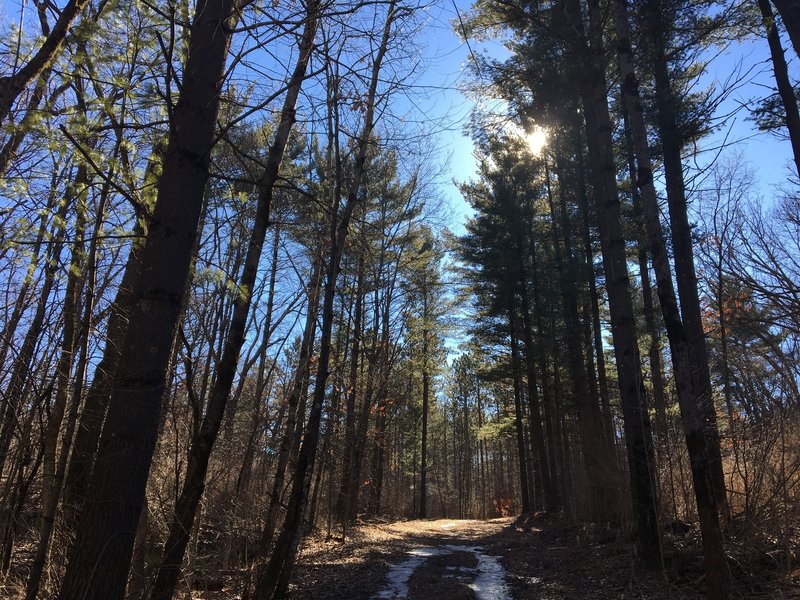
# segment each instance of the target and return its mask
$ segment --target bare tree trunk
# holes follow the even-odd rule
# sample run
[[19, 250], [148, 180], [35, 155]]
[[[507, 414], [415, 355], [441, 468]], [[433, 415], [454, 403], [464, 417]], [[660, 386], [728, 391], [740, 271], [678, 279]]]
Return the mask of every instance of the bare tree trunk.
[[[31, 286], [35, 283], [36, 274], [42, 255], [42, 248], [47, 232], [52, 210], [58, 200], [57, 181], [58, 175], [56, 171], [52, 178], [46, 206], [42, 214], [36, 238], [31, 250], [31, 257], [10, 316], [4, 325], [0, 340], [0, 368], [5, 369], [7, 353], [12, 347], [15, 333], [26, 307]], [[5, 406], [0, 406], [0, 414], [5, 413]], [[0, 376], [4, 377], [5, 373]]]
[[271, 558], [259, 578], [255, 592], [256, 600], [277, 599], [285, 596], [297, 551], [316, 455], [322, 409], [329, 370], [335, 289], [336, 280], [354, 209], [358, 202], [361, 183], [366, 167], [367, 155], [371, 142], [381, 65], [388, 46], [392, 24], [396, 17], [396, 1], [392, 0], [389, 6], [382, 38], [373, 63], [369, 89], [365, 98], [364, 126], [359, 138], [350, 187], [341, 216], [337, 221], [337, 201], [331, 208], [331, 245], [328, 260], [323, 305], [319, 358], [312, 405], [294, 475], [294, 480], [285, 521]]
[[[785, 121], [792, 147], [795, 165], [799, 177], [800, 175], [800, 113], [794, 88], [789, 77], [787, 63], [782, 46], [775, 16], [771, 8], [769, 0], [757, 0], [763, 23], [767, 33], [767, 38], [772, 60], [774, 74], [779, 94], [785, 109]], [[786, 13], [800, 18], [800, 10], [796, 6], [791, 10]], [[800, 31], [795, 31], [793, 35], [799, 35]], [[791, 42], [796, 43], [793, 36]], [[795, 27], [800, 24], [795, 22]]]
[[66, 231], [66, 215], [70, 202], [63, 202], [54, 220], [53, 226], [54, 230], [50, 242], [49, 251], [44, 269], [44, 279], [34, 315], [21, 347], [14, 360], [7, 388], [3, 396], [3, 414], [0, 429], [0, 473], [2, 473], [10, 447], [14, 432], [18, 425], [19, 411], [23, 404], [23, 398], [28, 382], [32, 359], [43, 328], [51, 291], [53, 287]]
[[[585, 115], [589, 154], [608, 297], [626, 439], [632, 496], [638, 543], [644, 559], [657, 562], [660, 552], [657, 518], [652, 441], [645, 389], [643, 385], [634, 311], [632, 302], [624, 237], [621, 225], [620, 204], [616, 181], [616, 169], [613, 152], [612, 129], [608, 107], [600, 8], [595, 0], [589, 2], [591, 46], [582, 41], [583, 52], [576, 59], [588, 62], [588, 71], [582, 79], [581, 93]], [[577, 2], [570, 2], [572, 26], [583, 32], [580, 9]]]
[[90, 494], [69, 559], [59, 599], [107, 599], [123, 598], [135, 535], [142, 507], [146, 483], [155, 445], [163, 394], [170, 365], [174, 339], [183, 303], [202, 210], [210, 155], [213, 146], [222, 80], [234, 22], [234, 3], [230, 0], [215, 2], [201, 0], [196, 8], [180, 98], [173, 112], [173, 124], [159, 184], [158, 198], [142, 253], [142, 277], [135, 293], [135, 302], [121, 354], [122, 360], [115, 381], [89, 490]]
[[[83, 406], [71, 451], [64, 484], [63, 500], [65, 536], [70, 539], [77, 525], [87, 492], [89, 477], [94, 460], [102, 424], [104, 420], [112, 385], [121, 359], [121, 349], [134, 301], [134, 290], [138, 283], [141, 271], [141, 240], [135, 239], [130, 250], [122, 280], [111, 309], [106, 332], [106, 340], [102, 359], [95, 369], [95, 375], [84, 400]], [[144, 233], [140, 230], [134, 232], [135, 237]]]
[[560, 227], [564, 250], [566, 257], [562, 257], [557, 224], [560, 218], [557, 214], [551, 188], [548, 161], [544, 157], [547, 196], [551, 217], [553, 241], [556, 262], [559, 266], [559, 281], [566, 331], [567, 353], [569, 358], [574, 400], [576, 406], [582, 446], [583, 461], [592, 496], [591, 506], [594, 519], [610, 518], [615, 509], [613, 478], [609, 477], [609, 472], [614, 473], [613, 465], [603, 432], [603, 422], [599, 404], [595, 404], [591, 395], [582, 344], [581, 321], [578, 310], [578, 291], [575, 274], [571, 228], [567, 214], [563, 186], [561, 192]]
[[[59, 501], [61, 497], [68, 458], [72, 443], [87, 365], [88, 346], [94, 300], [97, 249], [109, 188], [105, 186], [98, 206], [89, 249], [83, 265], [83, 231], [76, 225], [76, 240], [67, 288], [69, 290], [71, 281], [80, 273], [86, 287], [83, 315], [80, 321], [80, 331], [68, 331], [69, 314], [77, 310], [79, 289], [73, 290], [74, 298], [70, 300], [71, 293], [67, 292], [64, 309], [64, 338], [62, 344], [62, 355], [57, 368], [56, 410], [51, 411], [51, 418], [43, 442], [44, 478], [50, 476], [51, 480], [44, 496], [39, 540], [36, 555], [30, 571], [26, 594], [27, 600], [35, 600], [38, 593], [42, 574], [46, 564]], [[67, 387], [73, 354], [80, 344], [80, 350], [71, 397], [70, 408], [65, 429], [61, 436], [61, 423], [67, 404]], [[58, 438], [62, 437], [61, 449], [56, 461], [56, 449]], [[76, 313], [75, 326], [79, 325]], [[66, 347], [69, 339], [70, 347]]]
[[298, 407], [310, 370], [310, 361], [312, 357], [318, 312], [322, 273], [322, 259], [315, 258], [308, 290], [308, 305], [305, 325], [300, 348], [297, 367], [286, 402], [286, 423], [279, 451], [265, 523], [265, 527], [257, 551], [257, 557], [267, 556], [277, 525], [278, 512], [283, 491], [286, 471], [293, 442], [295, 438]]
[[654, 185], [645, 121], [639, 94], [639, 83], [635, 72], [628, 20], [627, 0], [614, 0], [614, 14], [617, 36], [617, 53], [624, 105], [630, 121], [630, 128], [636, 159], [636, 184], [640, 190], [645, 223], [657, 281], [659, 299], [670, 343], [674, 373], [692, 471], [696, 501], [700, 522], [706, 566], [706, 587], [709, 598], [723, 600], [727, 597], [727, 568], [718, 517], [718, 510], [707, 457], [706, 437], [702, 423], [697, 391], [693, 386], [687, 334], [682, 323], [673, 285], [671, 271], [659, 215], [658, 201]]
[[[428, 425], [430, 394], [430, 376], [428, 368], [429, 335], [427, 325], [424, 325], [423, 332], [422, 358], [423, 362], [422, 373], [422, 407], [421, 440], [420, 475], [420, 497], [418, 517], [422, 519], [427, 518], [427, 486], [428, 464]], [[423, 292], [423, 321], [427, 321], [428, 315], [427, 288]]]
[[800, 6], [795, 0], [772, 0], [779, 13], [788, 33], [793, 47], [797, 56], [800, 57]]
[[675, 275], [682, 319], [688, 339], [690, 360], [692, 367], [692, 386], [699, 402], [705, 435], [713, 487], [719, 509], [725, 521], [730, 518], [721, 455], [719, 434], [712, 394], [707, 348], [703, 324], [694, 263], [691, 226], [688, 219], [681, 151], [683, 143], [678, 122], [678, 104], [671, 85], [666, 54], [666, 25], [670, 21], [661, 0], [648, 0], [646, 6], [652, 47], [656, 115], [663, 154], [666, 187], [668, 202]]
[[581, 239], [585, 258], [586, 280], [588, 284], [589, 297], [588, 301], [591, 315], [591, 334], [596, 364], [598, 389], [602, 414], [604, 442], [610, 452], [614, 453], [615, 441], [615, 434], [610, 405], [610, 398], [607, 373], [602, 338], [602, 330], [599, 309], [599, 301], [594, 263], [594, 254], [590, 224], [589, 200], [586, 193], [586, 187], [583, 146], [577, 134], [576, 145], [578, 180], [578, 197], [581, 216]]
[[348, 524], [348, 505], [351, 486], [354, 485], [353, 479], [356, 439], [356, 397], [358, 386], [358, 369], [360, 357], [361, 340], [363, 333], [362, 320], [363, 316], [364, 284], [364, 259], [363, 254], [359, 256], [356, 278], [355, 301], [352, 335], [349, 379], [345, 402], [345, 432], [344, 449], [342, 461], [342, 477], [335, 510], [337, 517], [345, 530]]
[[520, 366], [517, 325], [514, 306], [510, 305], [508, 310], [509, 320], [509, 330], [511, 342], [513, 387], [514, 393], [515, 424], [521, 494], [521, 513], [526, 514], [531, 512], [530, 490], [529, 486], [526, 449], [523, 426], [521, 401]]
[[[647, 233], [643, 220], [639, 224], [641, 231], [637, 240], [637, 257], [642, 289], [643, 313], [647, 334], [650, 339], [648, 347], [648, 352], [652, 389], [653, 403], [655, 415], [656, 433], [662, 449], [667, 440], [666, 395], [661, 357], [660, 338], [656, 324], [651, 281], [648, 265], [648, 253], [649, 243], [647, 239]], [[643, 218], [639, 191], [637, 187], [637, 173], [635, 151], [627, 110], [623, 113], [626, 152], [632, 186], [631, 191], [633, 212], [638, 221]]]
[[390, 337], [391, 291], [387, 293], [381, 316], [380, 361], [379, 372], [380, 382], [378, 387], [376, 404], [378, 413], [376, 421], [376, 428], [374, 444], [373, 467], [370, 492], [370, 509], [373, 514], [380, 514], [386, 454], [386, 436], [388, 421], [389, 400], [388, 395], [391, 341]]
[[274, 187], [292, 127], [295, 121], [295, 107], [311, 56], [318, 18], [318, 5], [311, 4], [308, 9], [308, 14], [300, 42], [299, 58], [290, 80], [275, 138], [267, 157], [267, 165], [259, 183], [259, 194], [255, 220], [249, 242], [243, 270], [234, 301], [233, 314], [204, 416], [198, 432], [192, 441], [184, 484], [171, 522], [162, 560], [151, 596], [152, 600], [169, 600], [173, 595], [199, 503], [205, 487], [205, 478], [211, 453], [215, 444], [235, 375], [241, 349], [245, 339], [245, 331], [260, 260], [268, 227]]

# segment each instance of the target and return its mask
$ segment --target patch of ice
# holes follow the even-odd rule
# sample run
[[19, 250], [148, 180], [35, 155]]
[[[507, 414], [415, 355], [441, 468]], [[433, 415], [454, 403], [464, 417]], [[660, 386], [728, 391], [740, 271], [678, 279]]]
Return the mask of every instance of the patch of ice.
[[394, 600], [407, 598], [409, 591], [408, 583], [415, 570], [421, 566], [429, 557], [445, 555], [455, 552], [467, 552], [475, 555], [478, 561], [477, 568], [448, 566], [448, 570], [452, 569], [472, 573], [477, 572], [477, 576], [473, 582], [467, 585], [476, 593], [476, 600], [512, 600], [505, 579], [506, 572], [496, 557], [484, 554], [480, 547], [452, 545], [446, 545], [438, 548], [426, 547], [414, 549], [408, 552], [411, 557], [392, 568], [386, 576], [387, 582], [387, 587], [372, 598], [376, 600]]
[[387, 586], [383, 590], [373, 597], [375, 600], [384, 599], [390, 600], [407, 598], [409, 592], [408, 583], [413, 574], [429, 557], [451, 553], [438, 548], [416, 548], [407, 553], [412, 557], [396, 565], [390, 570], [386, 577], [387, 581]]
[[474, 548], [474, 553], [478, 560], [478, 576], [473, 583], [468, 586], [475, 592], [477, 600], [510, 600], [510, 595], [505, 579], [505, 570], [496, 557], [487, 555], [483, 553], [478, 548]]

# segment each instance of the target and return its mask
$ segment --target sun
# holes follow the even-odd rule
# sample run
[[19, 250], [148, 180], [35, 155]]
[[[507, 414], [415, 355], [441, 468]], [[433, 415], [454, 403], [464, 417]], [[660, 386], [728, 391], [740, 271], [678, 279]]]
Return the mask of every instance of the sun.
[[535, 156], [540, 156], [547, 143], [547, 133], [545, 129], [538, 127], [525, 135], [525, 140], [531, 153]]

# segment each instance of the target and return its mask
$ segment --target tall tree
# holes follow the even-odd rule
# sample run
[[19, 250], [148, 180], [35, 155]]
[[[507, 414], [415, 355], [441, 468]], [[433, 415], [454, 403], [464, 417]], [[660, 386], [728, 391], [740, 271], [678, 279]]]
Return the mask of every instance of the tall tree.
[[796, 55], [800, 58], [800, 6], [791, 0], [772, 0], [777, 10], [781, 17], [789, 35]]
[[266, 167], [258, 183], [258, 197], [255, 217], [226, 339], [200, 429], [193, 440], [182, 491], [177, 503], [158, 576], [151, 596], [153, 600], [167, 600], [173, 596], [183, 558], [199, 502], [204, 490], [206, 473], [210, 456], [216, 441], [231, 391], [240, 353], [245, 340], [245, 331], [259, 264], [270, 218], [273, 192], [282, 160], [295, 119], [296, 104], [312, 53], [320, 7], [319, 3], [311, 2], [303, 19], [304, 25], [298, 44], [298, 59], [287, 85], [287, 92], [273, 142], [267, 154]]
[[[761, 14], [762, 22], [766, 30], [774, 74], [778, 90], [785, 112], [785, 125], [788, 130], [793, 152], [794, 160], [798, 176], [800, 176], [800, 112], [794, 87], [789, 77], [787, 63], [781, 42], [777, 21], [771, 7], [769, 0], [757, 0], [759, 10]], [[800, 10], [795, 7], [787, 12], [795, 16], [800, 16]], [[791, 32], [794, 36], [799, 35], [800, 31]], [[795, 44], [795, 36], [791, 38]]]
[[259, 576], [254, 595], [256, 599], [280, 598], [285, 595], [294, 563], [300, 538], [317, 451], [322, 408], [325, 397], [330, 358], [334, 299], [340, 264], [354, 211], [359, 201], [361, 182], [366, 169], [369, 150], [372, 144], [376, 110], [379, 99], [378, 88], [383, 60], [389, 47], [393, 25], [398, 16], [397, 3], [392, 0], [387, 9], [382, 35], [372, 61], [367, 92], [364, 101], [365, 108], [363, 125], [357, 142], [348, 192], [340, 214], [339, 197], [335, 198], [329, 213], [330, 234], [323, 292], [322, 315], [319, 356], [311, 409], [304, 431], [303, 440], [295, 467], [294, 478], [283, 528], [268, 563]]
[[[692, 386], [698, 399], [706, 437], [707, 457], [717, 504], [723, 517], [729, 516], [717, 421], [713, 399], [704, 329], [694, 261], [694, 253], [683, 169], [682, 149], [687, 142], [686, 133], [698, 124], [681, 123], [680, 117], [684, 104], [676, 86], [676, 77], [671, 75], [668, 59], [670, 34], [676, 27], [674, 21], [683, 11], [662, 0], [649, 0], [644, 6], [645, 29], [650, 49], [650, 55], [655, 91], [655, 115], [663, 157], [674, 268], [682, 319], [688, 339], [690, 359], [692, 366]], [[684, 29], [692, 31], [691, 24], [695, 17], [693, 11], [686, 11], [689, 22]]]
[[688, 339], [680, 314], [673, 284], [672, 274], [661, 224], [643, 108], [640, 100], [639, 83], [634, 67], [634, 59], [630, 31], [627, 0], [615, 0], [614, 16], [617, 38], [617, 54], [623, 102], [629, 121], [637, 168], [635, 185], [640, 189], [645, 224], [657, 282], [659, 299], [669, 339], [678, 395], [692, 470], [696, 502], [700, 520], [706, 564], [706, 584], [709, 597], [727, 599], [727, 569], [718, 515], [717, 502], [708, 460], [707, 441], [701, 414], [701, 395], [693, 384]]
[[234, 2], [227, 0], [212, 2], [203, 0], [198, 4], [191, 28], [190, 39], [180, 98], [172, 113], [173, 121], [158, 188], [158, 198], [141, 256], [142, 275], [135, 294], [136, 300], [121, 354], [122, 360], [114, 385], [89, 489], [91, 496], [85, 507], [58, 598], [123, 598], [136, 530], [142, 507], [146, 483], [154, 448], [158, 422], [173, 342], [182, 307], [208, 176], [208, 162], [215, 140], [216, 123], [226, 58], [235, 23]]

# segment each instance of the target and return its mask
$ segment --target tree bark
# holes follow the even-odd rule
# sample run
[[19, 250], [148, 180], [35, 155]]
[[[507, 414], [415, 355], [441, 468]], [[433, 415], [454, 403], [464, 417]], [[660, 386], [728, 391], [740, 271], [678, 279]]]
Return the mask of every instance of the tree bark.
[[787, 30], [793, 47], [797, 56], [800, 57], [800, 5], [794, 0], [772, 0]]
[[336, 507], [336, 513], [339, 520], [345, 529], [348, 524], [349, 516], [348, 505], [351, 487], [353, 483], [353, 464], [355, 457], [356, 433], [356, 394], [358, 386], [358, 369], [360, 357], [361, 340], [363, 333], [362, 320], [363, 316], [364, 284], [364, 259], [363, 255], [359, 257], [356, 278], [355, 302], [352, 335], [349, 379], [345, 402], [345, 442], [342, 464], [342, 477]]
[[666, 54], [666, 24], [670, 21], [663, 11], [662, 0], [649, 0], [646, 5], [649, 27], [648, 32], [653, 49], [653, 67], [655, 90], [656, 119], [663, 152], [665, 179], [668, 202], [675, 276], [682, 320], [688, 340], [690, 362], [692, 366], [692, 387], [699, 401], [714, 492], [717, 498], [717, 505], [724, 519], [730, 518], [723, 470], [715, 406], [713, 401], [707, 348], [695, 271], [691, 228], [688, 217], [681, 153], [683, 142], [680, 135], [678, 119], [678, 101], [672, 89]]
[[[603, 435], [603, 421], [599, 405], [594, 403], [590, 391], [582, 344], [581, 321], [578, 310], [579, 291], [576, 284], [571, 228], [567, 214], [563, 186], [561, 190], [561, 201], [560, 220], [557, 215], [550, 182], [549, 169], [546, 156], [544, 162], [547, 196], [551, 217], [553, 244], [558, 271], [566, 333], [567, 353], [569, 358], [575, 406], [577, 411], [583, 454], [583, 461], [591, 492], [592, 519], [608, 518], [614, 513], [614, 499], [613, 478], [609, 477], [609, 471], [613, 472], [613, 462]], [[566, 257], [562, 257], [557, 224], [559, 220], [564, 250]]]
[[241, 350], [245, 340], [245, 332], [258, 270], [269, 221], [274, 188], [290, 133], [295, 121], [296, 103], [312, 52], [318, 19], [318, 5], [310, 4], [299, 46], [300, 50], [298, 60], [290, 79], [275, 139], [268, 152], [266, 167], [260, 181], [255, 219], [237, 292], [229, 328], [204, 416], [198, 432], [192, 441], [183, 488], [177, 501], [155, 584], [151, 596], [151, 600], [169, 600], [173, 596], [199, 503], [205, 487], [205, 478], [211, 453], [215, 445], [235, 376]]
[[[580, 79], [593, 186], [611, 319], [611, 328], [615, 352], [628, 458], [634, 517], [636, 521], [637, 540], [643, 557], [655, 560], [660, 555], [655, 490], [652, 439], [645, 389], [643, 385], [634, 311], [632, 301], [625, 243], [621, 225], [620, 204], [616, 181], [616, 168], [613, 151], [612, 128], [608, 106], [600, 8], [596, 0], [589, 1], [591, 47], [584, 39], [581, 43], [582, 52], [576, 57], [580, 64], [587, 64], [587, 70]], [[583, 33], [580, 6], [571, 1], [570, 19], [572, 26]]]
[[135, 533], [142, 507], [147, 479], [155, 445], [162, 400], [178, 323], [182, 308], [203, 205], [210, 155], [213, 147], [223, 74], [234, 23], [234, 3], [230, 0], [215, 2], [201, 0], [196, 8], [180, 98], [173, 112], [173, 120], [155, 207], [142, 254], [142, 273], [121, 354], [122, 360], [115, 380], [86, 503], [59, 596], [60, 599], [114, 599], [123, 597], [130, 563]]
[[[423, 327], [423, 337], [422, 358], [423, 362], [422, 373], [422, 406], [420, 480], [420, 500], [418, 516], [421, 520], [427, 518], [427, 475], [428, 453], [428, 421], [429, 411], [430, 377], [428, 364], [429, 340], [429, 333], [426, 323]], [[428, 318], [428, 289], [423, 289], [423, 321], [426, 322]]]
[[624, 106], [630, 121], [630, 128], [636, 160], [636, 184], [640, 191], [645, 223], [657, 282], [658, 294], [670, 344], [675, 380], [692, 470], [694, 488], [701, 529], [706, 567], [706, 588], [709, 599], [722, 600], [727, 598], [727, 568], [718, 516], [718, 510], [707, 457], [706, 437], [702, 423], [698, 393], [693, 387], [687, 334], [681, 320], [659, 214], [658, 201], [655, 189], [645, 121], [639, 93], [639, 84], [635, 71], [628, 20], [627, 0], [614, 0], [614, 18], [617, 36], [617, 54]]
[[527, 514], [531, 512], [530, 491], [528, 477], [527, 458], [524, 434], [521, 401], [520, 366], [517, 325], [514, 306], [510, 305], [508, 311], [510, 341], [512, 356], [512, 368], [514, 403], [515, 428], [518, 458], [521, 498], [521, 514]]

